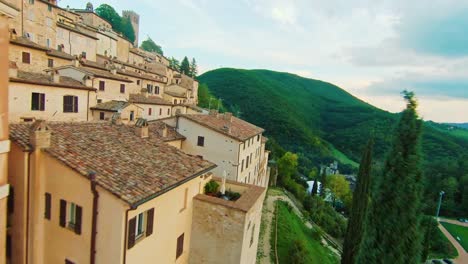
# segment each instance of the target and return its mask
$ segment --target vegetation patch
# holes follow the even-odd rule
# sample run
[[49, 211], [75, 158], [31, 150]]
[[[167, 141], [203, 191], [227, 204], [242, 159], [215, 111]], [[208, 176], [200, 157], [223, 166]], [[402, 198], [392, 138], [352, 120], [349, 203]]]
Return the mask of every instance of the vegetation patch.
[[[278, 257], [280, 263], [290, 263], [294, 264], [305, 263], [319, 263], [323, 264], [334, 263], [339, 263], [338, 259], [332, 251], [322, 245], [315, 229], [310, 229], [306, 227], [301, 219], [292, 211], [292, 207], [288, 204], [286, 202], [278, 201], [277, 213], [278, 221]], [[274, 243], [274, 237], [272, 241]]]
[[449, 223], [445, 222], [441, 222], [441, 223], [454, 238], [458, 240], [458, 241], [467, 252], [468, 252], [468, 227], [466, 227]]

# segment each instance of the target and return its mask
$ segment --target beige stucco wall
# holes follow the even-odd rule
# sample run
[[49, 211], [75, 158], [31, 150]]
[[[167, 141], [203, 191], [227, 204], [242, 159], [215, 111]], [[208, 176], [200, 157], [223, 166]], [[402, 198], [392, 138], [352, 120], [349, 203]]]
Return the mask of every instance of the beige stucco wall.
[[[142, 117], [142, 109], [136, 105], [132, 104], [123, 109], [122, 109], [120, 117], [121, 117], [122, 123], [127, 124], [130, 122], [130, 115], [131, 111], [134, 111], [134, 118], [133, 122], [137, 121], [135, 120]], [[109, 122], [112, 118], [113, 114], [117, 113], [116, 112], [97, 110], [92, 110], [92, 120], [97, 121], [101, 121], [100, 118], [100, 112], [104, 113], [104, 120]]]
[[129, 62], [129, 51], [132, 45], [130, 42], [123, 38], [119, 36], [117, 42], [117, 58], [122, 61], [125, 62]]
[[24, 33], [17, 29], [17, 33], [21, 36], [28, 32], [31, 36], [33, 41], [40, 45], [45, 46], [47, 45], [47, 38], [50, 42], [50, 47], [56, 48], [56, 17], [57, 9], [52, 7], [49, 11], [48, 4], [44, 3], [40, 1], [34, 1], [34, 4], [30, 4], [29, 1], [25, 1], [23, 5], [23, 19], [20, 15], [16, 18], [23, 21]]
[[176, 140], [172, 141], [166, 142], [168, 144], [179, 149], [181, 149], [182, 145], [182, 140]]
[[97, 40], [89, 37], [69, 30], [61, 27], [57, 27], [56, 37], [57, 45], [64, 45], [63, 51], [70, 54], [70, 55], [77, 56], [81, 55], [82, 52], [86, 52], [87, 59], [92, 61], [96, 61], [97, 44]]
[[[204, 179], [204, 177], [198, 177], [140, 206], [135, 210], [129, 212], [129, 219], [144, 211], [155, 208], [154, 223], [154, 230], [152, 235], [143, 239], [136, 243], [134, 247], [127, 251], [127, 264], [134, 264], [157, 263], [188, 263], [191, 245], [192, 222], [193, 206], [193, 197], [202, 192], [203, 186], [210, 178]], [[184, 233], [184, 252], [176, 261], [176, 252], [177, 238]], [[184, 210], [185, 190], [188, 190], [186, 207]]]
[[[93, 87], [97, 89], [97, 99], [101, 99], [103, 103], [104, 102], [112, 100], [123, 101], [128, 101], [129, 95], [131, 91], [130, 87], [131, 83], [116, 80], [101, 78], [94, 78], [93, 83]], [[105, 84], [105, 90], [100, 92], [99, 87], [99, 82], [104, 80]], [[120, 91], [120, 87], [121, 83], [125, 85], [125, 93], [121, 93]]]
[[[41, 119], [49, 121], [86, 121], [88, 113], [88, 91], [90, 96], [96, 92], [92, 91], [82, 90], [76, 89], [64, 88], [12, 82], [10, 84], [9, 103], [9, 117], [11, 122], [20, 122], [22, 117]], [[70, 95], [78, 96], [78, 113], [63, 113], [63, 96]], [[32, 111], [31, 106], [32, 92], [45, 93], [45, 97], [46, 101], [45, 106], [45, 111]]]
[[[142, 108], [142, 118], [144, 118], [148, 120], [157, 120], [163, 118], [170, 117], [172, 113], [171, 108], [171, 106], [166, 105], [146, 104], [137, 104], [138, 106]], [[152, 110], [152, 114], [150, 116], [149, 113], [149, 108], [153, 109]], [[160, 116], [160, 112], [161, 110], [161, 114]], [[169, 110], [169, 115], [168, 113]]]
[[[212, 171], [218, 176], [223, 176], [223, 170], [226, 170], [228, 179], [237, 181], [238, 154], [239, 150], [239, 142], [231, 138], [200, 125], [180, 116], [178, 123], [178, 132], [186, 137], [182, 144], [182, 150], [187, 153], [194, 155], [200, 155], [205, 159], [211, 161], [219, 166]], [[204, 147], [197, 146], [198, 136], [205, 136]]]
[[114, 38], [107, 35], [112, 33], [98, 31], [97, 36], [98, 39], [96, 45], [96, 50], [97, 54], [114, 57], [117, 56], [117, 40]]
[[138, 54], [136, 54], [133, 52], [129, 52], [129, 58], [128, 56], [129, 62], [130, 63], [136, 63], [136, 65], [139, 65], [144, 63], [145, 62], [144, 57]]
[[[238, 172], [239, 172], [238, 181], [253, 184], [257, 183], [253, 181], [258, 178], [257, 177], [260, 166], [261, 154], [260, 156], [261, 148], [261, 135], [255, 136], [243, 142], [240, 146], [239, 164], [240, 164]], [[249, 157], [249, 166], [247, 169], [246, 166], [247, 156], [252, 157], [251, 163]], [[244, 160], [244, 168], [241, 173], [241, 168], [242, 160]], [[245, 144], [245, 150], [243, 149]]]
[[265, 190], [262, 195], [255, 203], [249, 211], [247, 212], [245, 220], [244, 230], [243, 234], [244, 234], [242, 249], [241, 259], [240, 263], [252, 264], [256, 263], [256, 259], [259, 239], [261, 220], [263, 202], [266, 194]]
[[[30, 72], [43, 73], [45, 69], [48, 69], [48, 59], [53, 59], [54, 67], [58, 67], [72, 64], [71, 63], [71, 60], [68, 60], [60, 58], [48, 56], [45, 51], [12, 44], [9, 51], [9, 60], [16, 62], [19, 69]], [[30, 53], [30, 63], [28, 64], [22, 62], [22, 52], [26, 52]]]

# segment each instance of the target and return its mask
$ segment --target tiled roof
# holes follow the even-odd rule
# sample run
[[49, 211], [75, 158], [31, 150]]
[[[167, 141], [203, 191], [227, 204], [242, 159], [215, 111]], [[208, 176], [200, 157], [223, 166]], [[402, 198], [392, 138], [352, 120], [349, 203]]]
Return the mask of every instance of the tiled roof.
[[81, 59], [80, 62], [81, 65], [88, 67], [100, 69], [104, 70], [108, 70], [105, 65], [100, 63], [89, 60], [83, 59]]
[[172, 85], [165, 87], [164, 92], [167, 94], [175, 97], [186, 98], [187, 89], [177, 85]]
[[100, 103], [95, 106], [90, 108], [92, 110], [100, 110], [107, 111], [116, 112], [119, 110], [123, 109], [128, 106], [132, 104], [131, 103], [124, 101], [117, 101], [113, 100], [111, 101]]
[[36, 73], [27, 72], [18, 70], [17, 77], [10, 78], [10, 82], [15, 82], [33, 84], [48, 86], [52, 86], [62, 88], [66, 88], [81, 89], [86, 90], [95, 91], [96, 89], [92, 87], [88, 87], [84, 85], [80, 82], [72, 78], [64, 76], [60, 76], [59, 82], [55, 83], [51, 75]]
[[45, 51], [49, 50], [48, 48], [40, 45], [30, 40], [25, 37], [17, 37], [16, 39], [12, 39], [11, 38], [10, 43], [22, 46], [31, 48]]
[[100, 40], [95, 36], [87, 32], [82, 30], [78, 27], [73, 27], [65, 24], [61, 22], [57, 22], [57, 26], [64, 28], [87, 37], [97, 40]]
[[[244, 141], [265, 131], [264, 129], [256, 126], [243, 120], [236, 117], [232, 116], [232, 121], [225, 120], [225, 114], [182, 114], [178, 116], [185, 118], [208, 128], [223, 134], [240, 141]], [[230, 123], [230, 129], [228, 128]]]
[[69, 54], [62, 51], [60, 51], [53, 49], [51, 49], [46, 52], [49, 56], [61, 58], [69, 60], [73, 60], [75, 57]]
[[[96, 172], [96, 183], [130, 205], [138, 205], [163, 193], [210, 170], [216, 166], [212, 163], [195, 156], [188, 155], [174, 147], [170, 146], [157, 137], [142, 138], [136, 135], [133, 127], [122, 125], [112, 125], [106, 122], [79, 122], [75, 123], [49, 123], [48, 125], [52, 132], [51, 146], [44, 151], [67, 166], [86, 177], [92, 172]], [[30, 124], [10, 124], [10, 138], [25, 149], [29, 149], [29, 143]]]
[[[153, 135], [160, 137], [165, 142], [177, 140], [183, 140], [186, 138], [185, 137], [177, 132], [175, 128], [170, 126], [159, 120], [153, 120], [155, 121], [150, 121], [148, 122], [149, 126], [149, 132]], [[167, 133], [166, 137], [163, 137], [163, 132], [164, 128], [167, 128]]]
[[130, 83], [134, 82], [125, 77], [120, 76], [116, 74], [112, 74], [110, 71], [106, 70], [102, 70], [94, 68], [88, 67], [82, 67], [84, 70], [89, 72], [95, 76], [96, 77], [106, 78], [109, 79], [126, 82]]
[[152, 76], [147, 74], [134, 72], [130, 70], [118, 70], [116, 71], [120, 74], [129, 76], [142, 79], [153, 81], [161, 83], [166, 83]]
[[157, 96], [149, 96], [147, 97], [141, 94], [130, 94], [129, 97], [129, 102], [136, 103], [147, 104], [166, 105], [172, 105], [172, 103], [161, 98]]

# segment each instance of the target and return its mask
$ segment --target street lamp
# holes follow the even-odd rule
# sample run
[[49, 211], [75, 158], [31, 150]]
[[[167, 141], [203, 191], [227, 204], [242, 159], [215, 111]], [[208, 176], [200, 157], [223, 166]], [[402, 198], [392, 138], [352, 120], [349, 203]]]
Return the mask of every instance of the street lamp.
[[440, 191], [439, 196], [438, 206], [437, 208], [436, 217], [438, 220], [441, 205], [442, 199], [442, 198], [445, 193], [444, 191]]

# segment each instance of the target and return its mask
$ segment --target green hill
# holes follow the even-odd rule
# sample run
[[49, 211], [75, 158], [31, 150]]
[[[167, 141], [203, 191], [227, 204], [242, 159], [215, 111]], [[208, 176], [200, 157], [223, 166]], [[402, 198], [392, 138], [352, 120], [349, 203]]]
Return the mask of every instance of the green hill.
[[[293, 74], [263, 70], [247, 70], [224, 68], [205, 73], [199, 77], [200, 82], [208, 85], [210, 91], [214, 96], [222, 98], [225, 107], [248, 121], [266, 129], [266, 135], [271, 139], [269, 144], [271, 148], [281, 155], [281, 148], [299, 153], [302, 172], [306, 174], [308, 169], [336, 158], [342, 163], [341, 168], [348, 171], [354, 162], [359, 161], [362, 149], [369, 137], [373, 135], [376, 141], [375, 154], [378, 161], [382, 161], [391, 144], [392, 130], [398, 119], [398, 115], [384, 111], [362, 101], [336, 86], [326, 82], [301, 77]], [[460, 182], [461, 176], [468, 171], [468, 140], [465, 134], [461, 133], [456, 134], [446, 128], [448, 126], [426, 121], [423, 137], [423, 152], [426, 162], [425, 171], [432, 174], [428, 177], [432, 181], [434, 177], [439, 181], [446, 177], [453, 176]], [[460, 189], [457, 189], [454, 198], [459, 196]], [[437, 188], [443, 188], [441, 181], [439, 186], [431, 186]], [[438, 190], [433, 190], [436, 198]], [[457, 171], [462, 173], [452, 174]], [[351, 165], [342, 166], [347, 163]]]

